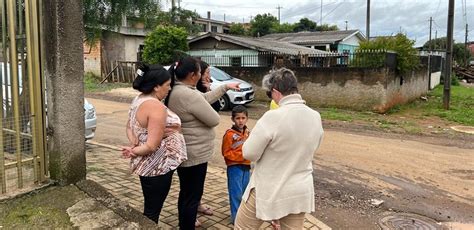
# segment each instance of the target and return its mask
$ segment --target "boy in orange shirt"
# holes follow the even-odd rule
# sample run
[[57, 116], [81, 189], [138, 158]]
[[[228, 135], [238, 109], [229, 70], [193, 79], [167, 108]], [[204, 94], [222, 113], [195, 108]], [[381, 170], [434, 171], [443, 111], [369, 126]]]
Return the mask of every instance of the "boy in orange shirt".
[[248, 111], [244, 106], [238, 105], [232, 109], [232, 120], [234, 124], [231, 129], [228, 129], [224, 135], [222, 145], [222, 151], [227, 167], [228, 189], [232, 224], [234, 222], [243, 194], [249, 182], [250, 174], [250, 161], [243, 158], [242, 149], [243, 144], [248, 137], [250, 133], [246, 125], [248, 118]]

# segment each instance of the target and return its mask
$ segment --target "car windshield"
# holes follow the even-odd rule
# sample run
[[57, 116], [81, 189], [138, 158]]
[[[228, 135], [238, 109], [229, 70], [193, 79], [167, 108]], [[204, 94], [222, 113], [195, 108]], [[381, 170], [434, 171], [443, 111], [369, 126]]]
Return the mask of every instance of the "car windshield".
[[210, 73], [213, 78], [219, 81], [225, 81], [230, 80], [233, 78], [230, 75], [219, 69], [214, 67], [211, 67], [211, 73]]

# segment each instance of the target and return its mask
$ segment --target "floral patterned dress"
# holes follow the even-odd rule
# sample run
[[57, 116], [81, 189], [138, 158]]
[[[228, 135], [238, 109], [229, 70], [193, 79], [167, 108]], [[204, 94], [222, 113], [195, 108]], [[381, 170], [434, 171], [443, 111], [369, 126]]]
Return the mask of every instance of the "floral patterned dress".
[[[164, 135], [160, 145], [153, 153], [143, 156], [133, 157], [130, 162], [131, 171], [135, 174], [147, 177], [163, 175], [177, 168], [181, 163], [187, 159], [186, 147], [184, 137], [180, 131], [181, 125], [181, 120], [176, 114], [167, 108], [167, 114], [165, 134]], [[138, 140], [138, 145], [142, 145], [146, 143], [148, 136], [148, 130], [140, 125], [136, 118], [136, 114], [141, 104], [148, 100], [157, 100], [156, 98], [148, 97], [143, 97], [137, 96], [133, 101], [129, 113], [130, 120], [129, 124], [133, 133]]]

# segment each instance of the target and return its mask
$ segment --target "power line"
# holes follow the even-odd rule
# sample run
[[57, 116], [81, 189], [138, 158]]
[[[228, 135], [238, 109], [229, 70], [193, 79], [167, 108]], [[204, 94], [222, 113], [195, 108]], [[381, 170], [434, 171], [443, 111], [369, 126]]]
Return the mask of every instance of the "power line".
[[[312, 7], [309, 7], [304, 10], [295, 11], [294, 13], [286, 14], [285, 17], [287, 18], [299, 15], [303, 15], [309, 12], [313, 12], [321, 8], [321, 6], [317, 5], [316, 5]], [[332, 3], [323, 4], [323, 6], [329, 6], [338, 2], [330, 2]]]
[[333, 12], [345, 2], [342, 2], [340, 3], [332, 10], [323, 17], [322, 16], [323, 19]]

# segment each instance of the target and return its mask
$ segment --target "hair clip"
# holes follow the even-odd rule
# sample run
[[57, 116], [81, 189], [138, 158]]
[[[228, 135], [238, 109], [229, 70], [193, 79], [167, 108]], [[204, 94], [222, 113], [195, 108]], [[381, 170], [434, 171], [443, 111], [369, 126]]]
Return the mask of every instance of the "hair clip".
[[142, 69], [137, 69], [136, 73], [138, 74], [136, 75], [143, 76], [144, 75], [144, 71], [140, 70]]

